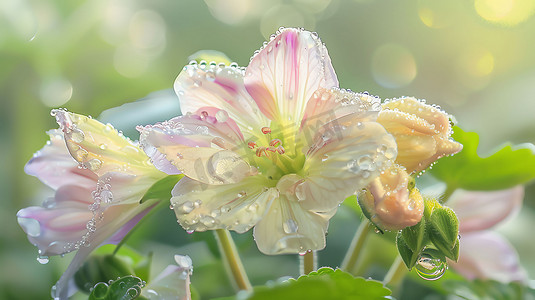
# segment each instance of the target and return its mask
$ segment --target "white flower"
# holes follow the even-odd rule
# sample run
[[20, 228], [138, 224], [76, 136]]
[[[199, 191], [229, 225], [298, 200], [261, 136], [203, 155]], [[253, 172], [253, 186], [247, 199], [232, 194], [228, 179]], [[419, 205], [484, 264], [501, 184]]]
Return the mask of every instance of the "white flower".
[[184, 115], [152, 126], [140, 127], [142, 147], [151, 158], [155, 166], [167, 172], [183, 172], [186, 177], [175, 186], [171, 201], [180, 224], [188, 231], [201, 231], [221, 228], [244, 232], [254, 227], [254, 237], [261, 252], [268, 254], [295, 253], [324, 248], [328, 222], [344, 199], [365, 186], [383, 170], [386, 161], [396, 158], [396, 148], [394, 140], [376, 120], [380, 105], [379, 98], [338, 89], [338, 82], [326, 49], [315, 33], [297, 29], [282, 29], [252, 58], [248, 68], [202, 63], [193, 63], [185, 67], [176, 80], [175, 87]]

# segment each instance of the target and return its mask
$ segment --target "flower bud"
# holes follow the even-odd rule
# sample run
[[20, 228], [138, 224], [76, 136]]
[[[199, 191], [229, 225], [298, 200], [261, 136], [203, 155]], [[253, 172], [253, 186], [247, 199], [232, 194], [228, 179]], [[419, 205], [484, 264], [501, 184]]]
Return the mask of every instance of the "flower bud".
[[414, 179], [404, 170], [398, 166], [392, 166], [377, 178], [371, 182], [365, 190], [358, 197], [359, 203], [365, 214], [376, 226], [386, 230], [399, 230], [409, 226], [416, 225], [420, 220], [424, 211], [424, 201], [417, 188], [414, 187]]
[[383, 109], [379, 114], [377, 121], [384, 126], [387, 131], [394, 136], [398, 149], [398, 155], [395, 162], [406, 168], [408, 173], [415, 173], [424, 170], [440, 158], [447, 155], [451, 155], [461, 151], [462, 145], [452, 140], [450, 136], [452, 132], [449, 120], [449, 116], [438, 108], [424, 103], [412, 97], [406, 97], [387, 102], [383, 104]]

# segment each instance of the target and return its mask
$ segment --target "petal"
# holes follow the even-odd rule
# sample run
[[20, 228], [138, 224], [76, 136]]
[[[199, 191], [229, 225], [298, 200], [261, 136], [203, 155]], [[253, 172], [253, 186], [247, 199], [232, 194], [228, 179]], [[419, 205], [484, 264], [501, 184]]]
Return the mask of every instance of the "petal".
[[314, 92], [314, 93], [307, 103], [301, 125], [301, 139], [305, 139], [308, 146], [312, 145], [313, 139], [317, 132], [326, 124], [344, 116], [351, 114], [355, 117], [359, 118], [360, 122], [369, 121], [375, 121], [380, 110], [380, 99], [376, 97], [371, 96], [367, 93], [355, 93], [348, 90], [335, 88], [329, 89], [320, 89]]
[[195, 180], [185, 178], [181, 179], [172, 192], [171, 204], [181, 225], [188, 231], [202, 231], [221, 228], [233, 230], [240, 233], [245, 232], [255, 225], [264, 214], [265, 210], [278, 195], [277, 189], [271, 188], [264, 188], [263, 179], [264, 178], [257, 176], [247, 178], [240, 182], [235, 184], [215, 185], [207, 185]]
[[138, 146], [118, 132], [110, 125], [105, 125], [91, 118], [61, 110], [53, 110], [52, 113], [63, 131], [67, 147], [72, 157], [84, 167], [92, 171], [100, 176], [111, 171], [119, 171], [134, 174], [143, 174], [156, 171], [154, 167], [150, 162], [147, 156]]
[[237, 67], [190, 64], [179, 74], [175, 82], [174, 87], [180, 101], [180, 106], [183, 114], [189, 113], [193, 113], [204, 107], [214, 107], [225, 110], [231, 119], [235, 121], [242, 131], [247, 139], [260, 134], [259, 132], [253, 132], [253, 129], [257, 129], [268, 125], [268, 121], [259, 110], [257, 105], [252, 99], [245, 89], [243, 82], [243, 70]]
[[109, 172], [99, 178], [95, 191], [92, 194], [94, 198], [94, 202], [100, 206], [104, 206], [126, 204], [137, 204], [143, 197], [149, 188], [156, 182], [163, 177], [158, 173], [151, 173], [144, 175], [135, 175], [119, 172]]
[[151, 300], [163, 300], [172, 299], [187, 300], [191, 299], [190, 286], [190, 276], [192, 272], [191, 259], [187, 256], [183, 256], [175, 255], [178, 265], [169, 265], [146, 286], [142, 291], [141, 295]]
[[[228, 115], [226, 111], [211, 107], [204, 107], [199, 110], [197, 114], [191, 114], [177, 117], [165, 122], [143, 127], [139, 126], [141, 146], [144, 151], [153, 155], [154, 149], [163, 146], [181, 145], [191, 147], [212, 147], [216, 149], [237, 149], [244, 144], [244, 139], [242, 133], [236, 124]], [[159, 162], [152, 160], [155, 164]]]
[[285, 124], [289, 123], [298, 126], [302, 118], [307, 102], [319, 88], [329, 88], [338, 86], [338, 81], [326, 49], [316, 34], [299, 29], [288, 28], [282, 30], [254, 56], [246, 70], [246, 75], [244, 79], [245, 87], [260, 109], [269, 119]]
[[375, 122], [362, 121], [358, 114], [350, 114], [335, 120], [321, 127], [314, 138], [314, 142], [308, 151], [303, 170], [305, 180], [302, 187], [302, 194], [301, 205], [312, 211], [321, 212], [332, 210], [347, 197], [364, 187], [384, 170], [396, 156], [396, 145], [392, 136], [388, 134], [382, 126]]
[[144, 214], [148, 208], [153, 206], [153, 203], [147, 202], [140, 205], [136, 204], [132, 205], [120, 205], [108, 207], [104, 210], [97, 214], [95, 221], [96, 225], [96, 230], [86, 238], [86, 240], [78, 246], [79, 248], [76, 254], [66, 270], [53, 288], [52, 295], [54, 299], [67, 299], [69, 295], [73, 292], [69, 285], [71, 279], [84, 262], [90, 253], [120, 231], [120, 229], [134, 219], [140, 214]]
[[510, 189], [496, 191], [486, 192], [457, 190], [451, 197], [447, 204], [454, 210], [460, 222], [460, 232], [463, 233], [482, 230], [490, 228], [506, 219], [515, 215], [521, 208], [524, 195], [524, 190], [523, 186], [517, 186]]
[[497, 234], [489, 231], [482, 231], [480, 232], [466, 233], [462, 235], [460, 242], [460, 251], [458, 263], [452, 262], [449, 263], [455, 270], [465, 277], [471, 280], [476, 278], [483, 279], [491, 279], [507, 283], [513, 281], [527, 281], [527, 275], [525, 270], [521, 267], [517, 253], [514, 249], [504, 238]]
[[88, 170], [78, 168], [78, 164], [71, 156], [68, 152], [61, 130], [52, 130], [48, 132], [50, 140], [42, 149], [35, 153], [31, 160], [25, 166], [25, 172], [30, 175], [35, 176], [51, 188], [56, 189], [63, 185], [69, 185], [74, 184], [81, 186], [89, 187], [94, 186], [97, 176], [92, 172]]
[[368, 216], [373, 223], [379, 227], [386, 230], [400, 230], [406, 227], [415, 225], [421, 220], [424, 210], [424, 201], [418, 189], [410, 186], [414, 181], [409, 174], [398, 166], [392, 166], [369, 184], [364, 192], [360, 193], [358, 197], [359, 203], [367, 212], [366, 216]]
[[86, 188], [73, 185], [67, 185], [61, 187], [56, 191], [55, 198], [50, 200], [45, 201], [46, 207], [39, 207], [35, 206], [22, 209], [17, 214], [18, 223], [26, 233], [30, 242], [38, 247], [40, 255], [50, 256], [62, 254], [73, 250], [73, 245], [79, 242], [83, 236], [88, 232], [87, 224], [93, 217], [93, 213], [88, 209], [88, 205], [92, 203], [91, 190]]
[[450, 139], [451, 132], [451, 128], [448, 115], [437, 107], [425, 104], [423, 100], [420, 101], [414, 98], [407, 97], [392, 100], [383, 104], [383, 109], [380, 113], [377, 120], [390, 133], [395, 137], [398, 147], [398, 155], [396, 162], [406, 168], [407, 172], [414, 173], [424, 170], [441, 157], [454, 154], [462, 150], [462, 145]]
[[333, 212], [322, 214], [311, 212], [303, 209], [298, 201], [290, 200], [283, 194], [281, 197], [275, 200], [266, 214], [258, 223], [254, 228], [254, 237], [258, 247], [261, 252], [268, 255], [281, 254], [288, 254], [303, 253], [309, 250], [322, 250], [325, 246], [325, 234], [327, 230], [329, 218], [333, 215]]

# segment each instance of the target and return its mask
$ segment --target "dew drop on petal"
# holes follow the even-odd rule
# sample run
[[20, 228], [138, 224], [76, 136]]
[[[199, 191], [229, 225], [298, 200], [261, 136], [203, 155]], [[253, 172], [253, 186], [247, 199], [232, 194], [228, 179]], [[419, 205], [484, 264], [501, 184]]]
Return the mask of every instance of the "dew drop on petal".
[[71, 133], [71, 135], [70, 137], [74, 142], [79, 143], [83, 142], [85, 138], [85, 136], [82, 130], [78, 129], [79, 128], [74, 128]]
[[43, 256], [40, 255], [37, 257], [37, 261], [41, 264], [46, 264], [50, 261], [49, 260], [48, 256]]
[[285, 233], [289, 234], [296, 233], [298, 229], [298, 226], [295, 220], [291, 219], [287, 219], [283, 224], [283, 229]]
[[228, 119], [228, 113], [224, 110], [219, 110], [215, 115], [217, 121], [220, 122], [226, 122]]
[[190, 213], [195, 208], [193, 203], [190, 201], [185, 201], [180, 207], [181, 212], [185, 213], [186, 214]]
[[103, 162], [98, 159], [92, 159], [86, 162], [85, 161], [85, 165], [89, 170], [94, 171], [95, 171], [101, 168]]
[[424, 253], [418, 260], [417, 264], [415, 267], [418, 275], [422, 278], [426, 280], [436, 280], [442, 277], [447, 269], [447, 265], [446, 262], [436, 258]]

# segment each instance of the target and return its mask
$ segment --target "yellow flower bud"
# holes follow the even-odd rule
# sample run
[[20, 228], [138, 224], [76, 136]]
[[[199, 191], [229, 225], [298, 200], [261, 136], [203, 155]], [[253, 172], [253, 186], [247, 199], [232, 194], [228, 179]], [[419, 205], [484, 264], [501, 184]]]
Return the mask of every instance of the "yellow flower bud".
[[449, 116], [438, 108], [424, 103], [412, 97], [405, 97], [382, 104], [383, 109], [379, 114], [377, 121], [384, 126], [387, 131], [394, 136], [398, 149], [398, 155], [396, 161], [399, 165], [405, 167], [408, 173], [415, 173], [424, 170], [440, 158], [447, 155], [451, 155], [461, 151], [462, 145], [452, 140], [450, 136], [452, 132], [449, 120]]
[[410, 175], [399, 166], [392, 166], [369, 184], [366, 190], [359, 194], [359, 203], [371, 221], [380, 228], [388, 230], [399, 230], [409, 226], [416, 225], [420, 220], [424, 211], [424, 201], [417, 188], [414, 187], [414, 181]]

